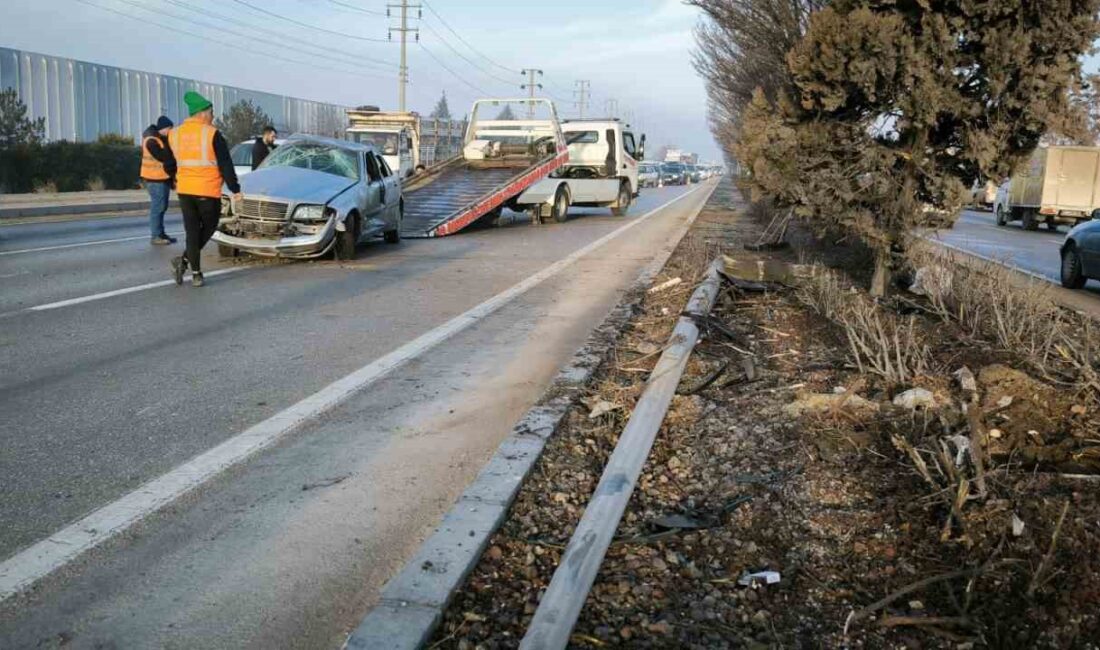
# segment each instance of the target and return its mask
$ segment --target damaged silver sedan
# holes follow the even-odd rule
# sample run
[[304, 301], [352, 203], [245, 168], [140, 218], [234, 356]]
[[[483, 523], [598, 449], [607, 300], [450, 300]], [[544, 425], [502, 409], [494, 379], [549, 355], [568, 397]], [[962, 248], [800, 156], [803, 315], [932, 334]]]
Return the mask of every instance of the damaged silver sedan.
[[256, 171], [240, 178], [243, 200], [235, 203], [225, 196], [218, 230], [213, 237], [222, 256], [235, 256], [242, 252], [268, 257], [313, 258], [333, 252], [337, 259], [353, 259], [359, 242], [381, 235], [389, 243], [399, 243], [401, 222], [404, 209], [400, 181], [372, 146], [334, 139], [295, 134], [275, 150]]

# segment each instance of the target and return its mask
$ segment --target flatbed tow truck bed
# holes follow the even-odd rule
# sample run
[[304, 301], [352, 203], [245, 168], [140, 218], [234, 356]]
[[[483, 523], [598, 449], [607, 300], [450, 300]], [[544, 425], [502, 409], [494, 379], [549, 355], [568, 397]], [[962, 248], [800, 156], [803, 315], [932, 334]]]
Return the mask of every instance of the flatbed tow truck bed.
[[[524, 191], [545, 178], [568, 161], [568, 153], [553, 104], [547, 100], [477, 100], [472, 110], [465, 142], [487, 143], [496, 140], [506, 140], [506, 144], [498, 145], [491, 154], [478, 156], [462, 154], [434, 166], [403, 182], [404, 213], [401, 230], [402, 237], [411, 238], [439, 237], [453, 234], [506, 205], [523, 209], [516, 201]], [[487, 120], [480, 117], [481, 107], [496, 111], [500, 104], [517, 103], [542, 106], [547, 114], [546, 119], [508, 120]]]

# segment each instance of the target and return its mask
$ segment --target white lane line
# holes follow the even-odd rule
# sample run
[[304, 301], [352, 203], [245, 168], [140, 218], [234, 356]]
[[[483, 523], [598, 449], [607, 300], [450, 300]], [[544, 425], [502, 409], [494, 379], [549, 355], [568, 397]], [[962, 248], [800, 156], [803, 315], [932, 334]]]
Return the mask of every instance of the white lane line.
[[701, 185], [633, 220], [476, 306], [248, 429], [20, 552], [0, 564], [0, 601], [7, 599], [121, 532], [231, 467], [272, 445], [307, 421], [334, 407], [344, 400], [388, 373], [490, 315], [511, 301], [558, 274], [581, 259], [669, 206], [706, 188], [712, 191], [714, 186]]
[[[45, 311], [91, 302], [113, 297], [160, 287], [174, 285], [174, 279], [161, 281], [114, 290], [70, 299], [28, 307], [20, 311]], [[214, 277], [244, 270], [250, 267], [233, 267], [203, 273], [204, 277]]]
[[[90, 246], [150, 239], [148, 235], [130, 237], [104, 240], [98, 240], [68, 244], [8, 251], [0, 251], [0, 256], [13, 255], [67, 249]], [[170, 236], [181, 236], [185, 233], [169, 233]]]

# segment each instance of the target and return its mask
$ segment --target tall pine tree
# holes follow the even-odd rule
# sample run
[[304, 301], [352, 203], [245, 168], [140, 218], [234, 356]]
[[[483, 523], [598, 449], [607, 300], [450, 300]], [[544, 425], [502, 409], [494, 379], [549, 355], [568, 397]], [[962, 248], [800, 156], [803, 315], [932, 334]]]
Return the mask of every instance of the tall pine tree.
[[451, 114], [449, 108], [445, 91], [443, 91], [442, 95], [430, 115], [430, 118], [437, 119], [451, 119]]

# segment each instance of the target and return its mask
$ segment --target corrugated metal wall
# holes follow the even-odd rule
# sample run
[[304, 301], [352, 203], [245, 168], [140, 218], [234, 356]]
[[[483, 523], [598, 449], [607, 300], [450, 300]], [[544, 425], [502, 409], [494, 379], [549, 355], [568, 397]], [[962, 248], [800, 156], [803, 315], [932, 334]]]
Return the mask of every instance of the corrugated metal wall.
[[341, 137], [346, 123], [345, 107], [228, 86], [50, 56], [0, 47], [0, 88], [14, 87], [33, 118], [46, 118], [46, 135], [49, 140], [93, 141], [101, 134], [110, 133], [133, 136], [136, 142], [142, 130], [163, 113], [178, 123], [187, 115], [182, 98], [187, 90], [196, 90], [213, 101], [216, 111], [224, 110], [241, 100], [250, 100], [259, 106], [273, 119], [275, 127], [283, 134], [298, 132]]

